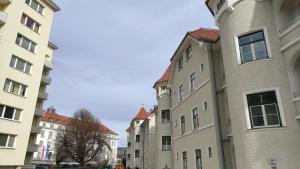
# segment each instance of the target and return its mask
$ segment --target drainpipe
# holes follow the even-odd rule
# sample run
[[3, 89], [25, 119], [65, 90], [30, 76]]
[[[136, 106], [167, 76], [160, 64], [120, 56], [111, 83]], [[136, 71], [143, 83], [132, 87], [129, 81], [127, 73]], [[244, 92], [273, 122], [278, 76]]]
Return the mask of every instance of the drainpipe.
[[225, 163], [224, 150], [222, 134], [221, 124], [220, 119], [219, 102], [217, 96], [217, 84], [216, 79], [215, 66], [214, 59], [213, 48], [213, 44], [214, 43], [210, 42], [210, 48], [212, 63], [211, 61], [212, 66], [212, 70], [211, 68], [213, 75], [213, 86], [212, 91], [213, 89], [213, 94], [215, 102], [215, 104], [214, 106], [216, 111], [215, 116], [215, 122], [217, 122], [216, 126], [217, 128], [217, 134], [219, 135], [218, 142], [221, 149], [221, 158], [222, 162], [221, 167], [224, 169], [226, 169]]

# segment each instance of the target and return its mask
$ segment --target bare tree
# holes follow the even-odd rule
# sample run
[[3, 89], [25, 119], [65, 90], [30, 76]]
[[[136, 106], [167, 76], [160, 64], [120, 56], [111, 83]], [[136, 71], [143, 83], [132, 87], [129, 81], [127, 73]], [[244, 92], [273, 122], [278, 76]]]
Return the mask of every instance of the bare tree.
[[78, 162], [80, 166], [84, 166], [84, 164], [96, 159], [98, 155], [101, 151], [103, 145], [106, 145], [110, 150], [110, 146], [106, 142], [103, 133], [100, 132], [100, 121], [92, 115], [87, 109], [82, 109], [74, 113], [72, 120], [71, 118], [63, 132], [63, 136], [61, 140], [62, 147], [67, 154], [69, 156], [76, 162]]
[[62, 141], [64, 136], [62, 131], [58, 132], [56, 139], [56, 142], [55, 147], [56, 151], [55, 158], [56, 166], [59, 166], [60, 163], [67, 159], [67, 154], [65, 150], [64, 151], [63, 143]]

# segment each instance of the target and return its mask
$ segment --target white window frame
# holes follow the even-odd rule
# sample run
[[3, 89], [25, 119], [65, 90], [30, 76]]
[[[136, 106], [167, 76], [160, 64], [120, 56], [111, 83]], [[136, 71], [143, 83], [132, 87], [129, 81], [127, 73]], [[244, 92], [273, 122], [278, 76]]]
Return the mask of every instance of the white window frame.
[[[7, 135], [8, 136], [6, 141], [6, 145], [4, 146], [0, 146], [0, 149], [14, 149], [16, 145], [16, 143], [17, 135], [2, 133], [0, 134]], [[11, 136], [14, 136], [15, 138], [14, 142], [12, 147], [8, 147], [8, 144]]]
[[[270, 44], [270, 42], [267, 29], [264, 25], [263, 27], [258, 27], [250, 30], [250, 31], [237, 34], [234, 35], [235, 46], [236, 50], [237, 62], [238, 65], [242, 65], [251, 63], [259, 61], [267, 60], [272, 58], [272, 54]], [[242, 36], [256, 32], [258, 31], [262, 31], [264, 35], [265, 39], [266, 49], [268, 54], [268, 58], [266, 59], [256, 60], [250, 61], [252, 62], [242, 63], [242, 61], [240, 51], [239, 41], [238, 40], [240, 36]]]
[[[211, 145], [210, 147], [209, 145], [207, 148], [207, 157], [208, 159], [212, 159], [213, 154], [212, 149]], [[211, 151], [211, 155], [210, 157], [210, 153]]]
[[[261, 89], [245, 92], [243, 93], [243, 97], [245, 117], [247, 129], [251, 130], [254, 129], [258, 129], [256, 128], [252, 128], [251, 121], [251, 119], [248, 105], [247, 96], [248, 95], [252, 94], [256, 94], [266, 92], [275, 91], [277, 100], [278, 107], [279, 109], [279, 113], [281, 121], [282, 127], [288, 126], [287, 125], [286, 120], [284, 114], [283, 106], [281, 98], [280, 91], [278, 87], [274, 87], [276, 88], [269, 88]], [[266, 126], [262, 127], [260, 128], [269, 128]]]
[[[20, 41], [17, 45], [26, 50], [35, 54], [36, 54], [37, 45], [38, 44], [34, 42], [28, 38], [23, 35], [19, 33], [17, 35], [17, 39], [19, 34], [21, 36]], [[27, 39], [29, 41], [29, 45], [27, 49], [22, 46], [22, 43], [24, 39]], [[30, 51], [30, 49], [32, 44], [36, 45], [35, 46], [34, 51]]]
[[[194, 71], [191, 75], [190, 73], [189, 80], [190, 88], [190, 92], [192, 92], [196, 90], [196, 74]], [[194, 82], [192, 85], [192, 77], [193, 75], [194, 79], [193, 82]]]
[[[20, 122], [22, 117], [22, 109], [20, 109], [13, 107], [5, 105], [0, 104], [3, 106], [2, 116], [0, 116], [0, 119], [3, 119], [13, 121]], [[4, 116], [5, 112], [7, 107], [13, 108], [14, 110], [12, 119], [6, 118]], [[20, 115], [19, 120], [16, 120], [14, 119], [16, 114], [17, 109], [20, 110]]]
[[[171, 151], [172, 149], [171, 145], [172, 147], [172, 140], [171, 136], [167, 136], [163, 135], [161, 138], [162, 141], [161, 142], [162, 151]], [[170, 141], [165, 143], [168, 143], [164, 145], [163, 142], [163, 137], [170, 137]]]
[[196, 148], [198, 149], [194, 149], [194, 161], [195, 159], [194, 163], [195, 161], [194, 165], [195, 163], [195, 168], [197, 169], [197, 165], [196, 152], [198, 150], [200, 150], [200, 154], [201, 158], [200, 157], [201, 161], [201, 168], [199, 169], [203, 169], [203, 159], [202, 152], [202, 148]]
[[[27, 74], [31, 74], [32, 72], [32, 64], [28, 62], [23, 59], [19, 58], [18, 56], [12, 55], [11, 59], [14, 58], [15, 58], [15, 62], [12, 68], [16, 69], [17, 70]], [[23, 60], [21, 61], [25, 62], [25, 65], [22, 71], [18, 69], [17, 68], [17, 63], [20, 61], [18, 60]], [[26, 69], [28, 65], [30, 65], [30, 69], [28, 73], [26, 73]]]
[[[161, 116], [160, 121], [161, 119], [161, 124], [168, 123], [172, 122], [171, 121], [171, 113], [170, 109], [164, 109], [162, 110], [161, 111]], [[169, 111], [169, 120], [163, 120], [163, 111]]]
[[[39, 23], [35, 20], [27, 15], [28, 14], [23, 13], [22, 16], [24, 15], [25, 16], [25, 20], [23, 24], [21, 19], [21, 22], [24, 26], [28, 28], [34, 32], [39, 34], [40, 32], [40, 30], [41, 24]], [[27, 24], [28, 19], [29, 17], [32, 21], [33, 19], [33, 28], [28, 27]], [[37, 32], [34, 30], [34, 29], [36, 25], [39, 25], [39, 28]]]
[[[196, 130], [200, 128], [199, 115], [199, 107], [193, 107], [191, 110], [191, 115], [192, 119], [191, 117], [192, 121], [192, 130]], [[195, 128], [194, 125], [194, 117], [193, 112], [196, 108], [197, 109], [198, 119], [198, 128]]]
[[[5, 84], [8, 80], [9, 82], [9, 84], [8, 91], [4, 91], [12, 94], [13, 94], [15, 93], [11, 92], [12, 87], [13, 83], [19, 84], [20, 86], [18, 93], [17, 95], [16, 93], [17, 96], [26, 97], [27, 95], [27, 93], [28, 89], [27, 91], [28, 86], [25, 85], [18, 82], [14, 81], [10, 79], [6, 79]], [[25, 87], [25, 91], [26, 89], [24, 96], [21, 95], [21, 88], [24, 87]]]
[[[183, 100], [184, 88], [183, 84], [180, 84], [178, 88], [178, 102], [181, 102]], [[180, 89], [182, 86], [182, 92], [181, 94]]]
[[[29, 8], [31, 8], [37, 12], [38, 13], [42, 15], [44, 15], [45, 7], [39, 3], [39, 2], [35, 0], [35, 1], [38, 5], [37, 9], [36, 10], [32, 8], [32, 6], [31, 5], [33, 0], [30, 0], [29, 4], [25, 3], [31, 7]], [[42, 6], [43, 10], [42, 9], [42, 13], [40, 13], [38, 12], [40, 7]]]

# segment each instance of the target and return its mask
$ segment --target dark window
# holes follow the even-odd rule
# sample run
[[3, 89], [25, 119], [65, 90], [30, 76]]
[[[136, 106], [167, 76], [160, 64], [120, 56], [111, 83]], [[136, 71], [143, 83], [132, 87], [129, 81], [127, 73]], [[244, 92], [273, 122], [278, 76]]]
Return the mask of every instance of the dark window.
[[181, 116], [181, 134], [183, 135], [185, 132], [185, 116]]
[[178, 71], [180, 71], [183, 67], [183, 59], [182, 55], [180, 59], [179, 57], [178, 64]]
[[27, 4], [33, 9], [38, 12], [38, 13], [43, 14], [44, 7], [35, 0], [26, 0], [25, 3]]
[[170, 122], [170, 110], [162, 110], [161, 115], [161, 123], [163, 123]]
[[4, 118], [13, 119], [14, 111], [15, 109], [11, 107], [6, 107], [5, 113], [4, 114]]
[[183, 162], [183, 169], [187, 169], [187, 152], [182, 152]]
[[277, 99], [275, 91], [269, 91], [271, 92], [267, 92], [254, 94], [247, 95], [247, 98], [250, 115], [251, 119], [251, 123], [253, 128], [268, 127], [277, 127], [282, 125], [279, 110]]
[[244, 63], [250, 62], [255, 60], [259, 60], [268, 58], [268, 54], [266, 46], [265, 39], [263, 31], [258, 31], [260, 32], [257, 32], [249, 34], [239, 37], [239, 45], [241, 58], [241, 62]]
[[162, 150], [165, 151], [171, 151], [171, 136], [162, 136]]
[[212, 148], [210, 147], [208, 147], [208, 158], [212, 158]]
[[135, 150], [135, 158], [139, 158], [140, 157], [139, 150]]
[[193, 115], [193, 122], [194, 130], [198, 129], [199, 127], [199, 121], [198, 108], [194, 108], [192, 111]]
[[186, 50], [186, 61], [188, 61], [192, 56], [192, 47], [190, 44]]
[[136, 135], [136, 142], [140, 142], [140, 135]]
[[225, 0], [220, 0], [217, 5], [217, 8], [218, 10], [221, 9], [225, 2]]
[[196, 163], [196, 169], [202, 169], [202, 160], [201, 153], [201, 149], [197, 149], [196, 151], [195, 149]]

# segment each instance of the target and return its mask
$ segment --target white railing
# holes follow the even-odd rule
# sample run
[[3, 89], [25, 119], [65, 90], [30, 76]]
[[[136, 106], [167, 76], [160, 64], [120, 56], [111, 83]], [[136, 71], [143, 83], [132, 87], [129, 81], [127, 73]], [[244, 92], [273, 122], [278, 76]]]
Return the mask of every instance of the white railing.
[[7, 21], [7, 14], [1, 11], [0, 12], [0, 25], [3, 24], [5, 24]]

